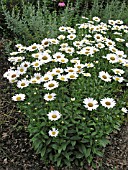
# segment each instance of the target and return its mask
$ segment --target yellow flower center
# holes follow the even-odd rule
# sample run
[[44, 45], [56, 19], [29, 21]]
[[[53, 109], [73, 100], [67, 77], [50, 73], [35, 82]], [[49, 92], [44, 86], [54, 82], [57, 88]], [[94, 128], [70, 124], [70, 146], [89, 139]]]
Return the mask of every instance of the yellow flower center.
[[49, 87], [54, 87], [54, 84], [52, 82], [50, 85], [49, 83]]
[[56, 58], [59, 59], [57, 58], [61, 58], [61, 56], [57, 56]]
[[22, 59], [18, 59], [18, 62], [22, 61], [20, 60]]
[[67, 70], [70, 72], [74, 72], [74, 70], [70, 69], [71, 70]]
[[35, 66], [39, 66], [39, 63], [35, 63]]
[[29, 65], [25, 64], [24, 63], [24, 67], [27, 67]]
[[118, 77], [115, 78], [116, 82], [117, 81], [121, 79]]
[[70, 78], [75, 78], [75, 76], [74, 75], [70, 75]]
[[60, 73], [60, 70], [56, 70], [57, 73]]
[[49, 58], [47, 56], [43, 56], [42, 58], [43, 60], [47, 60]]
[[49, 78], [47, 77], [45, 77], [44, 80], [49, 80]]
[[61, 77], [61, 80], [64, 81], [66, 79], [63, 77]]
[[55, 135], [57, 133], [54, 131], [52, 131], [52, 135]]
[[38, 76], [35, 78], [38, 80], [40, 80], [40, 77]]
[[23, 72], [24, 70], [25, 69], [20, 69], [20, 72]]
[[52, 115], [52, 118], [57, 118], [57, 115]]
[[48, 98], [51, 99], [52, 97], [52, 95], [49, 95]]
[[21, 83], [21, 86], [25, 86], [25, 83]]
[[16, 100], [19, 101], [21, 100], [21, 97], [17, 97]]
[[110, 57], [110, 59], [114, 61], [115, 59], [115, 57]]
[[93, 103], [88, 103], [89, 108], [90, 107], [93, 107]]
[[107, 79], [107, 76], [105, 75], [101, 76], [104, 78], [102, 79]]
[[112, 104], [108, 101], [104, 103], [107, 105], [111, 105]]
[[39, 54], [35, 54], [35, 58], [38, 58], [39, 56]]
[[14, 74], [10, 77], [15, 78], [16, 76], [16, 74]]
[[32, 46], [32, 49], [36, 49], [37, 47], [36, 46]]
[[49, 42], [47, 40], [45, 43], [44, 41], [44, 45], [48, 45]]
[[36, 80], [32, 80], [32, 83], [36, 83]]

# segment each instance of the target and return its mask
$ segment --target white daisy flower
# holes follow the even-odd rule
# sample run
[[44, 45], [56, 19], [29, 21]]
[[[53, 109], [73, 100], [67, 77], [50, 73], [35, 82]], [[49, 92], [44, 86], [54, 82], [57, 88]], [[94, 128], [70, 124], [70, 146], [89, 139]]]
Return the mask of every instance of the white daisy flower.
[[81, 73], [86, 77], [91, 77], [91, 74], [89, 73]]
[[77, 73], [70, 73], [70, 72], [65, 76], [69, 79], [77, 79], [78, 75]]
[[106, 39], [105, 43], [108, 47], [112, 47], [115, 46], [115, 42], [109, 39]]
[[67, 27], [67, 32], [71, 34], [75, 34], [76, 32], [76, 30], [70, 27]]
[[64, 40], [65, 38], [65, 36], [63, 35], [59, 35], [57, 38], [60, 40]]
[[43, 76], [42, 77], [42, 81], [45, 82], [50, 81], [54, 78], [53, 77], [51, 74], [47, 73]]
[[41, 63], [45, 64], [43, 63], [47, 63], [51, 61], [52, 61], [52, 57], [46, 52], [44, 52], [39, 56], [39, 61], [40, 59]]
[[99, 42], [103, 41], [103, 37], [102, 34], [96, 34], [95, 33], [94, 38], [97, 42]]
[[124, 78], [122, 77], [117, 76], [113, 76], [113, 78], [114, 80], [119, 82], [120, 83], [124, 81]]
[[114, 46], [110, 46], [109, 49], [110, 51], [117, 54], [118, 50], [118, 48], [117, 50]]
[[26, 47], [22, 46], [18, 48], [18, 51], [22, 53], [22, 52], [26, 52], [24, 51], [28, 48]]
[[35, 83], [40, 84], [41, 82], [41, 80], [37, 80], [36, 77], [33, 77], [28, 81], [32, 84], [37, 84]]
[[67, 36], [67, 39], [72, 40], [73, 40], [77, 37], [76, 36], [75, 34], [71, 34]]
[[112, 20], [108, 20], [108, 23], [111, 25], [115, 25], [116, 23], [116, 21]]
[[73, 54], [74, 52], [74, 48], [72, 47], [67, 46], [69, 47], [65, 47], [65, 52], [69, 54]]
[[85, 64], [76, 63], [74, 66], [74, 68], [81, 69], [85, 67]]
[[44, 95], [44, 99], [47, 101], [53, 101], [56, 97], [55, 98], [56, 94], [55, 93], [51, 93], [50, 95], [49, 93]]
[[116, 41], [120, 42], [124, 42], [125, 40], [126, 39], [119, 38], [115, 38]]
[[74, 71], [74, 73], [78, 71], [78, 68], [71, 67], [67, 67], [67, 68], [63, 70], [66, 72], [68, 72], [73, 73]]
[[50, 44], [50, 40], [47, 38], [46, 38], [41, 41], [41, 45], [44, 47], [48, 47]]
[[53, 56], [54, 59], [58, 59], [63, 58], [66, 56], [60, 52], [56, 52]]
[[59, 41], [58, 40], [53, 38], [54, 39], [50, 39], [51, 44], [59, 44]]
[[59, 58], [57, 61], [61, 63], [67, 63], [68, 61], [68, 59], [66, 58]]
[[121, 110], [122, 112], [127, 113], [128, 113], [128, 111], [124, 106]]
[[60, 44], [61, 47], [64, 48], [68, 46], [68, 43], [64, 43]]
[[95, 45], [97, 48], [101, 49], [105, 47], [105, 45], [104, 44], [99, 42], [99, 43]]
[[126, 54], [125, 56], [124, 51], [117, 50], [116, 53], [118, 56], [118, 57], [125, 58], [126, 58]]
[[100, 73], [99, 71], [99, 76], [97, 76], [103, 80], [103, 81], [110, 82], [111, 80], [112, 75], [111, 77], [107, 72], [101, 71]]
[[66, 31], [66, 27], [62, 26], [60, 27], [59, 28], [60, 33], [61, 32], [65, 32]]
[[23, 62], [22, 62], [20, 66], [28, 68], [28, 66], [29, 68], [31, 63], [26, 61], [25, 61]]
[[57, 77], [57, 79], [61, 80], [62, 81], [68, 81], [68, 79], [66, 75], [62, 75], [60, 73]]
[[49, 132], [49, 136], [55, 137], [58, 136], [59, 131], [57, 130], [59, 129], [52, 128], [52, 130], [49, 130], [48, 134]]
[[115, 20], [116, 24], [122, 25], [123, 23], [123, 21], [121, 20]]
[[16, 43], [15, 47], [19, 48], [24, 46], [21, 44], [17, 44]]
[[23, 61], [25, 58], [26, 57], [22, 57], [21, 56], [17, 57], [14, 57], [14, 62], [17, 62], [15, 63]]
[[12, 56], [19, 54], [21, 52], [11, 52], [10, 54], [11, 56], [14, 55]]
[[100, 103], [103, 104], [101, 105], [109, 109], [114, 107], [116, 104], [115, 100], [112, 98], [103, 98], [105, 99], [101, 99]]
[[107, 54], [106, 59], [109, 60], [110, 63], [117, 63], [119, 61], [119, 57], [115, 54], [109, 53], [111, 54]]
[[34, 73], [34, 76], [37, 80], [38, 81], [42, 82], [42, 77], [41, 73]]
[[54, 121], [58, 120], [59, 118], [60, 120], [61, 114], [56, 110], [49, 112], [47, 115], [49, 119], [49, 120]]
[[52, 69], [52, 72], [56, 74], [64, 73], [62, 72], [65, 71], [61, 68], [56, 68]]
[[90, 68], [94, 67], [94, 64], [92, 63], [85, 63], [85, 67]]
[[37, 60], [31, 63], [31, 65], [35, 68], [39, 68], [42, 64], [40, 60]]
[[14, 80], [18, 78], [20, 75], [18, 71], [16, 70], [9, 70], [5, 73], [4, 73], [3, 77], [4, 77], [10, 80]]
[[17, 71], [20, 72], [18, 73], [22, 75], [26, 73], [27, 72], [27, 68], [22, 66], [21, 66], [17, 68]]
[[53, 80], [50, 81], [45, 83], [44, 84], [44, 88], [48, 90], [51, 90], [56, 88], [60, 85], [59, 84], [57, 81]]
[[72, 63], [74, 63], [77, 64], [75, 63], [80, 64], [80, 62], [79, 58], [74, 58], [69, 61]]
[[93, 17], [92, 19], [93, 21], [100, 22], [100, 18], [98, 17]]
[[41, 54], [42, 53], [35, 53], [31, 55], [33, 56], [31, 57], [38, 59]]
[[112, 69], [112, 71], [116, 74], [120, 75], [120, 76], [125, 73], [124, 70], [120, 69]]
[[16, 95], [12, 97], [12, 100], [15, 101], [24, 101], [25, 99], [25, 94], [14, 94]]
[[29, 86], [29, 81], [25, 79], [22, 80], [17, 82], [17, 87], [22, 89], [23, 88]]
[[28, 51], [34, 51], [38, 48], [38, 44], [35, 43], [30, 46], [26, 48]]
[[89, 110], [89, 111], [96, 110], [98, 106], [99, 106], [97, 101], [92, 98], [85, 98], [83, 102], [85, 105], [83, 106]]

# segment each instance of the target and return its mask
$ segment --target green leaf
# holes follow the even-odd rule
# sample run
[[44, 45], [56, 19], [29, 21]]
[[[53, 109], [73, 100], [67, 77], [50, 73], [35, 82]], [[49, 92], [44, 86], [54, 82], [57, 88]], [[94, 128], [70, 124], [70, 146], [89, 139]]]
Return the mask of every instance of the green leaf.
[[97, 155], [101, 157], [103, 156], [103, 152], [97, 151], [96, 154]]
[[75, 146], [76, 142], [77, 141], [71, 141], [72, 146]]
[[58, 145], [54, 144], [52, 144], [51, 147], [56, 150], [58, 150]]
[[69, 160], [65, 159], [64, 160], [65, 164], [69, 167], [71, 166], [71, 164]]
[[106, 147], [107, 144], [111, 142], [107, 139], [102, 139], [99, 141], [99, 145], [105, 147]]
[[61, 159], [63, 158], [59, 157], [57, 160], [57, 167], [59, 167], [61, 163]]
[[77, 153], [76, 156], [76, 158], [82, 158], [84, 155], [81, 153]]
[[46, 152], [46, 147], [44, 147], [41, 151], [41, 157], [43, 158]]
[[91, 150], [89, 147], [86, 151], [86, 157], [90, 156]]
[[67, 144], [66, 142], [62, 144], [62, 149], [65, 150], [66, 150], [66, 148], [68, 144], [68, 142]]
[[69, 139], [73, 140], [77, 140], [82, 139], [78, 136], [74, 136]]

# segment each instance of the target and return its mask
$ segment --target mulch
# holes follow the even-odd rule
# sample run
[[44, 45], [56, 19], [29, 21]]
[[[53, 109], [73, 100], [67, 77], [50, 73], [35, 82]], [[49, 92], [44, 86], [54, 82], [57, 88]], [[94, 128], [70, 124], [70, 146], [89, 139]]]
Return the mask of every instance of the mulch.
[[[40, 155], [37, 155], [32, 147], [27, 129], [28, 121], [25, 115], [17, 111], [16, 107], [15, 107], [13, 102], [11, 100], [11, 94], [13, 90], [6, 80], [2, 78], [3, 73], [8, 69], [9, 65], [8, 61], [7, 61], [6, 57], [2, 57], [0, 64], [1, 81], [0, 82], [0, 98], [2, 99], [0, 102], [0, 129], [1, 133], [0, 140], [0, 158], [1, 156], [0, 165], [0, 170], [48, 170], [51, 168], [45, 166], [43, 162], [40, 158]], [[121, 127], [119, 131], [115, 131], [114, 133], [110, 135], [110, 139], [111, 143], [105, 148], [105, 150], [102, 162], [102, 167], [97, 170], [128, 170], [128, 124], [126, 121]]]

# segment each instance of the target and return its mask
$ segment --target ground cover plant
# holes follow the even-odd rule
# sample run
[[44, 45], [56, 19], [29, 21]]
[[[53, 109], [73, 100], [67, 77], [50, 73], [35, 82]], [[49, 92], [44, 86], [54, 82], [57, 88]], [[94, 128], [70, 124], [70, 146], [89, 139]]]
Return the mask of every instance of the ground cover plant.
[[59, 35], [55, 38], [46, 38], [37, 44], [37, 42], [29, 46], [23, 46], [21, 43], [16, 45], [17, 51], [9, 53], [11, 55], [8, 59], [12, 64], [9, 70], [3, 75], [15, 87], [16, 91], [12, 97], [12, 100], [16, 102], [20, 111], [28, 117], [29, 121], [29, 125], [28, 129], [35, 149], [41, 156], [46, 165], [52, 165], [59, 168], [68, 167], [84, 168], [85, 164], [91, 165], [96, 169], [100, 163], [95, 161], [95, 157], [103, 155], [103, 148], [109, 143], [108, 136], [114, 129], [118, 129], [123, 121], [124, 115], [127, 111], [127, 73], [128, 62], [127, 58], [128, 36], [128, 27], [120, 20], [110, 20], [106, 23], [102, 22], [99, 17], [93, 17], [91, 21], [87, 17], [82, 17], [82, 23], [78, 23], [74, 28], [66, 26], [59, 27]]

